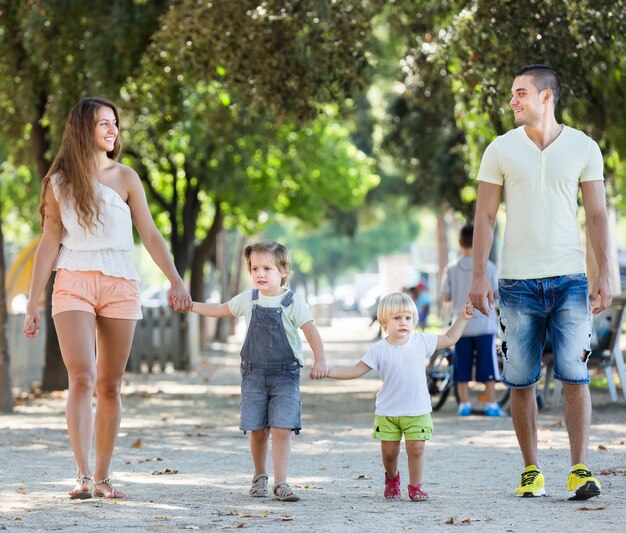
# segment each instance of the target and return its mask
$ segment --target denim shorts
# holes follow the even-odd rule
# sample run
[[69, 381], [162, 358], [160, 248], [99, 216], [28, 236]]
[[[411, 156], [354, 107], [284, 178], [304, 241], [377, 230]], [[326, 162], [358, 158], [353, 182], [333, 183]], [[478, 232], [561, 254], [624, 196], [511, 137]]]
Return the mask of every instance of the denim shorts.
[[541, 374], [541, 360], [547, 335], [551, 342], [555, 360], [554, 377], [562, 382], [576, 384], [589, 384], [589, 375], [587, 367], [587, 358], [590, 352], [591, 330], [592, 325], [588, 293], [588, 281], [584, 274], [569, 275], [537, 279], [517, 280], [499, 279], [500, 317], [504, 371], [501, 381], [510, 388], [526, 388], [539, 381]]
[[271, 427], [297, 430], [301, 428], [300, 368], [297, 362], [290, 364], [276, 364], [277, 368], [272, 369], [257, 367], [250, 363], [242, 361], [241, 366], [242, 381], [241, 386], [241, 396], [240, 429], [246, 431], [260, 430]]

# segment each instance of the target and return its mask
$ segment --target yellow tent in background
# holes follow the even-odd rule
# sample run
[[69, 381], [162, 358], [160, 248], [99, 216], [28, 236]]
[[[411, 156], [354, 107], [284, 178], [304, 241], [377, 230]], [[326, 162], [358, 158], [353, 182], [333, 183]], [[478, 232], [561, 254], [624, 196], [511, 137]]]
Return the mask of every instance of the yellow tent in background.
[[41, 237], [37, 236], [23, 249], [9, 268], [6, 276], [5, 283], [7, 298], [7, 303], [10, 309], [11, 303], [14, 297], [20, 294], [28, 294], [30, 284], [35, 253]]

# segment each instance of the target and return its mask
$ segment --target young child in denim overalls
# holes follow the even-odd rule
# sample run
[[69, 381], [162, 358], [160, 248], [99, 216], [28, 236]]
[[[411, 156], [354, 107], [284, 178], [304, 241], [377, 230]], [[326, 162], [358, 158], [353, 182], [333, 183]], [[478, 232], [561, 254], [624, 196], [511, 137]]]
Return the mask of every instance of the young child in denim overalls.
[[272, 241], [266, 241], [246, 247], [244, 254], [254, 289], [242, 292], [224, 304], [193, 303], [192, 311], [211, 317], [224, 317], [245, 316], [248, 328], [241, 352], [241, 412], [240, 429], [251, 432], [250, 439], [251, 454], [255, 470], [249, 494], [255, 497], [265, 497], [269, 495], [266, 467], [269, 437], [272, 436], [272, 458], [274, 470], [274, 499], [282, 501], [298, 501], [298, 497], [286, 482], [290, 450], [291, 431], [298, 433], [301, 428], [300, 369], [304, 364], [298, 328], [301, 328], [314, 354], [314, 363], [310, 371], [311, 379], [326, 378], [327, 371], [322, 341], [309, 309], [303, 298], [285, 287], [291, 270], [291, 262], [286, 247]]
[[472, 305], [467, 303], [454, 323], [444, 335], [413, 333], [417, 319], [417, 309], [414, 301], [407, 293], [394, 293], [384, 296], [379, 304], [377, 314], [379, 322], [388, 336], [374, 344], [357, 364], [349, 368], [327, 371], [328, 377], [335, 379], [351, 379], [360, 377], [373, 369], [378, 371], [383, 384], [381, 389], [377, 394], [374, 427], [372, 437], [381, 441], [381, 450], [385, 476], [384, 498], [392, 500], [400, 499], [401, 493], [398, 461], [401, 440], [404, 435], [408, 461], [409, 484], [407, 488], [409, 499], [414, 502], [428, 500], [429, 496], [421, 487], [424, 464], [425, 441], [430, 440], [433, 428], [431, 413], [432, 409], [426, 376], [427, 359], [437, 350], [450, 347], [456, 343], [474, 311]]

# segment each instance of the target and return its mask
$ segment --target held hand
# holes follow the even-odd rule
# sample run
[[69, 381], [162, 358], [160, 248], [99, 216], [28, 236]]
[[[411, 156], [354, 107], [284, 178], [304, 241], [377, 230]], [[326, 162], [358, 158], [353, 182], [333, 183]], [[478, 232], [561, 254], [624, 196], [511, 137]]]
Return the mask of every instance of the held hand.
[[181, 283], [179, 285], [171, 287], [169, 292], [168, 299], [170, 305], [174, 311], [179, 312], [187, 312], [191, 310], [192, 306], [192, 300], [190, 295], [186, 288]]
[[471, 319], [474, 315], [475, 309], [474, 311], [474, 307], [468, 297], [468, 300], [465, 305], [463, 311], [463, 317], [467, 320]]
[[328, 377], [328, 368], [325, 362], [316, 362], [311, 368], [309, 374], [310, 378], [314, 380], [323, 379]]
[[27, 306], [27, 308], [23, 328], [23, 333], [26, 337], [30, 338], [34, 338], [38, 334], [40, 327], [40, 314], [38, 310], [29, 310]]
[[598, 275], [593, 283], [590, 295], [590, 306], [593, 314], [597, 314], [610, 306], [612, 302], [612, 296], [609, 277], [608, 275]]
[[478, 278], [473, 279], [469, 294], [469, 300], [473, 307], [487, 316], [489, 315], [494, 306], [494, 299], [493, 292], [487, 277], [483, 276]]

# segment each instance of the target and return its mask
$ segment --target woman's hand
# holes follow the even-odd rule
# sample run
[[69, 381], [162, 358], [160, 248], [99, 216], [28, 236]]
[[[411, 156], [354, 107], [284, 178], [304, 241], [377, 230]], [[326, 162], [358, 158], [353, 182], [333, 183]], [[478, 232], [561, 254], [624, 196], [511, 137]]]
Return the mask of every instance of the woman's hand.
[[23, 330], [24, 335], [29, 338], [34, 338], [38, 334], [40, 327], [40, 312], [36, 309], [30, 310], [28, 304], [27, 306], [24, 323]]
[[182, 282], [172, 286], [169, 291], [168, 298], [169, 303], [172, 309], [177, 312], [187, 312], [192, 310], [192, 299], [188, 291]]

